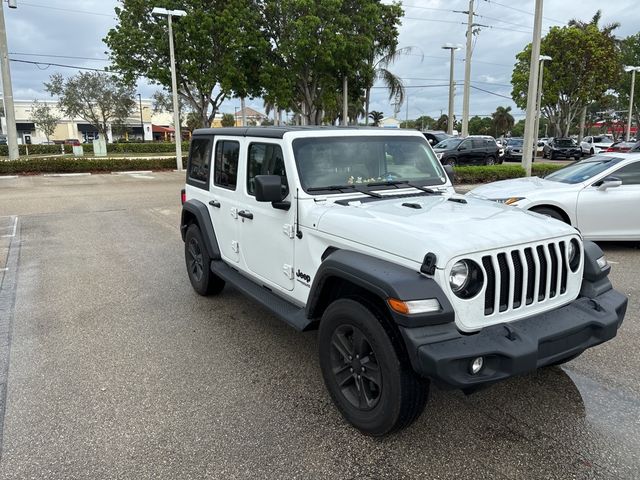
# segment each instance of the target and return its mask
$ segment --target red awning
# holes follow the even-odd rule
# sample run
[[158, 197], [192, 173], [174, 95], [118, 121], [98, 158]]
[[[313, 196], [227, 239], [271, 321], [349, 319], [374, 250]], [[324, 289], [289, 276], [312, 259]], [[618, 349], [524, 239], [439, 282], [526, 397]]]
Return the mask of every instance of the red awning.
[[155, 133], [174, 133], [175, 129], [171, 127], [165, 127], [157, 125], [152, 125], [152, 132]]

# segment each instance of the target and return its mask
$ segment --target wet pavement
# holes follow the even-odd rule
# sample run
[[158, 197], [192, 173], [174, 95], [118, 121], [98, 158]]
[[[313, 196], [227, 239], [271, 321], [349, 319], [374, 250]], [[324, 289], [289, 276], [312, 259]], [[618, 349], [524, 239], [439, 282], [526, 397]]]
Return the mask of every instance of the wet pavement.
[[364, 437], [343, 422], [324, 389], [317, 361], [315, 333], [297, 333], [229, 287], [219, 297], [201, 298], [191, 290], [183, 265], [183, 246], [178, 229], [182, 176], [174, 172], [139, 175], [100, 175], [72, 178], [23, 177], [0, 183], [0, 235], [11, 234], [11, 223], [17, 216], [15, 237], [0, 237], [0, 277], [0, 359], [7, 359], [0, 367], [0, 412], [4, 411], [0, 478], [181, 478], [304, 478], [524, 478], [640, 478], [640, 288], [636, 279], [640, 266], [640, 250], [629, 244], [602, 244], [613, 267], [613, 284], [630, 297], [630, 308], [617, 339], [588, 351], [571, 363], [507, 381], [470, 395], [433, 388], [425, 412], [411, 428], [381, 440]]

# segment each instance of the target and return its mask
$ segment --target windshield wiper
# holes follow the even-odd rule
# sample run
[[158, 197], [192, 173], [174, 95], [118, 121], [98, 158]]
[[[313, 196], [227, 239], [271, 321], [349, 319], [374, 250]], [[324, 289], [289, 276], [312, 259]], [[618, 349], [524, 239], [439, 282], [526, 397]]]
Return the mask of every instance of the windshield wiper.
[[422, 186], [416, 184], [407, 180], [398, 180], [394, 181], [385, 181], [369, 183], [366, 185], [370, 187], [381, 186], [394, 186], [398, 189], [400, 185], [406, 185], [413, 188], [417, 189], [430, 194], [440, 194], [443, 192], [438, 191]]
[[330, 186], [316, 187], [311, 187], [306, 190], [310, 192], [315, 191], [338, 191], [342, 192], [345, 190], [354, 190], [360, 193], [364, 194], [369, 195], [376, 198], [382, 198], [383, 196], [375, 192], [372, 192], [362, 188], [362, 187], [355, 185], [328, 185]]

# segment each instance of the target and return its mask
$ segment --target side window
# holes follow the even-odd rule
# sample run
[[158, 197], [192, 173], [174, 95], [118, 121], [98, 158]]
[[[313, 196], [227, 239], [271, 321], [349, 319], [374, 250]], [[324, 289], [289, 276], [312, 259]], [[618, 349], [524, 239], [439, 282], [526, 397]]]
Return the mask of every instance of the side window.
[[591, 143], [591, 137], [586, 137], [582, 140], [587, 143]]
[[289, 193], [289, 191], [282, 150], [280, 146], [276, 144], [264, 143], [253, 143], [249, 145], [248, 153], [247, 176], [247, 190], [250, 195], [255, 195], [255, 176], [260, 175], [279, 175], [281, 179], [283, 198]]
[[212, 138], [200, 138], [196, 137], [192, 139], [190, 148], [187, 171], [187, 184], [208, 190], [210, 170], [211, 150]]
[[485, 147], [484, 140], [482, 139], [472, 139], [472, 146], [474, 149], [481, 148]]
[[621, 179], [623, 185], [640, 185], [640, 161], [621, 168], [610, 175], [616, 177]]
[[237, 176], [239, 156], [239, 142], [227, 140], [217, 141], [215, 154], [214, 175], [214, 185], [229, 189], [235, 190], [237, 183]]
[[467, 140], [462, 141], [459, 147], [459, 148], [466, 149], [468, 149], [467, 150], [472, 148], [472, 143], [470, 139], [465, 139]]

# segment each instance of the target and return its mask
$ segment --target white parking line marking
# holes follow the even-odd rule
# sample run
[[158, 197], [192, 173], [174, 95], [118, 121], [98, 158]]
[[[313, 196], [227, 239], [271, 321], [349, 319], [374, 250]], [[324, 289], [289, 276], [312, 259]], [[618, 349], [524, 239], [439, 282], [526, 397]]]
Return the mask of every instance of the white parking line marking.
[[12, 175], [14, 176], [0, 176], [0, 180], [7, 180], [12, 179], [16, 179], [19, 177], [16, 175]]
[[17, 225], [18, 217], [16, 216], [11, 216], [12, 219], [13, 217], [13, 224], [11, 228], [12, 228], [12, 232], [11, 234], [7, 234], [0, 236], [0, 238], [6, 238], [15, 237]]
[[144, 170], [142, 171], [117, 171], [111, 172], [111, 174], [116, 175], [132, 175], [149, 174], [153, 172], [150, 170]]
[[5, 272], [3, 271], [8, 271], [8, 268], [0, 268], [0, 271]]
[[45, 174], [42, 176], [47, 177], [74, 177], [89, 176], [92, 174], [87, 172], [88, 173], [63, 173]]

